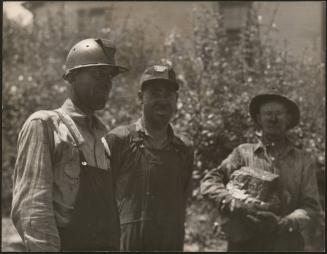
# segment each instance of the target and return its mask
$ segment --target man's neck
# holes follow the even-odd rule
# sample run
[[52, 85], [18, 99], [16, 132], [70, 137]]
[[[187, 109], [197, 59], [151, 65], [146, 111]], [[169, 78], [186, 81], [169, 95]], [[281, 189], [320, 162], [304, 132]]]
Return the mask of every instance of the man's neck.
[[89, 109], [81, 104], [82, 103], [79, 103], [78, 99], [73, 97], [68, 98], [71, 99], [71, 100], [76, 107], [86, 115], [90, 117], [91, 119], [91, 117], [94, 113], [94, 111]]
[[142, 120], [142, 122], [144, 126], [144, 127], [151, 137], [157, 140], [162, 140], [167, 138], [167, 135], [168, 123], [165, 125], [156, 125], [147, 120], [143, 115]]
[[286, 141], [286, 137], [285, 135], [275, 136], [267, 135], [263, 134], [262, 140], [263, 144], [264, 144], [271, 149], [275, 150], [275, 149], [279, 150], [284, 147], [285, 147]]

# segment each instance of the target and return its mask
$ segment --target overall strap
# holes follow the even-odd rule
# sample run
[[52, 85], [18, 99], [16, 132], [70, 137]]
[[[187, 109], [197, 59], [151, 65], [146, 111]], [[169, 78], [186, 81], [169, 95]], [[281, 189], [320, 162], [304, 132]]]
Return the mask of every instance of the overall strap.
[[144, 137], [137, 131], [136, 124], [132, 124], [126, 127], [129, 132], [130, 140], [130, 147], [131, 147], [133, 151], [139, 150], [139, 149], [143, 150], [144, 146]]
[[103, 138], [102, 136], [101, 141], [104, 146], [105, 150], [105, 151], [109, 159], [110, 157], [111, 159], [111, 154], [109, 146], [104, 136]]
[[[129, 125], [127, 128], [131, 136], [131, 138], [130, 142], [133, 143], [139, 139], [139, 134], [137, 133], [135, 124], [131, 124], [133, 125]], [[104, 146], [106, 154], [107, 154], [108, 158], [111, 158], [111, 152], [108, 144], [104, 136], [100, 139]], [[132, 143], [131, 145], [133, 145]]]
[[137, 141], [141, 138], [139, 133], [137, 132], [136, 128], [136, 124], [132, 124], [128, 126], [127, 125], [127, 130], [128, 130], [134, 142], [135, 140]]
[[68, 129], [73, 137], [74, 140], [77, 146], [80, 147], [83, 143], [84, 145], [85, 141], [83, 137], [77, 127], [75, 123], [71, 118], [63, 109], [60, 108], [53, 111], [57, 112], [60, 118]]
[[77, 148], [78, 149], [81, 163], [83, 166], [87, 165], [87, 163], [84, 154], [81, 149], [80, 147], [85, 141], [74, 122], [71, 118], [63, 109], [59, 108], [59, 109], [54, 110], [59, 116], [59, 117], [67, 128], [72, 136], [76, 144]]

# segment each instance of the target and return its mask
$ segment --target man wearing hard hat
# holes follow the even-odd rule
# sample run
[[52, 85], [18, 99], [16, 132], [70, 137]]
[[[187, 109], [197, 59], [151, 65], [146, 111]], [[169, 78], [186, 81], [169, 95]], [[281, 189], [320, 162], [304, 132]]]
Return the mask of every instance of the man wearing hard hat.
[[[297, 125], [300, 119], [300, 112], [296, 103], [285, 96], [274, 93], [268, 93], [255, 96], [250, 103], [249, 110], [253, 121], [262, 131], [262, 138], [257, 144], [241, 144], [217, 167], [208, 172], [202, 181], [201, 188], [202, 193], [216, 203], [220, 214], [223, 218], [221, 225], [222, 229], [227, 233], [228, 251], [304, 251], [304, 242], [301, 234], [305, 228], [317, 218], [320, 212], [320, 207], [314, 165], [311, 161], [309, 155], [293, 145], [286, 135], [287, 131]], [[249, 186], [253, 190], [259, 190], [270, 180], [271, 176], [276, 176], [277, 181], [272, 184], [272, 188], [267, 194], [274, 189], [278, 198], [279, 202], [277, 207], [270, 206], [263, 202], [253, 203], [247, 197], [245, 182], [239, 182], [239, 197], [233, 196], [232, 189], [228, 189], [230, 179], [237, 176], [247, 166], [247, 172], [254, 171], [256, 186]], [[243, 180], [251, 176], [248, 174], [243, 174]], [[258, 178], [262, 179], [260, 184]]]
[[27, 251], [39, 252], [54, 251], [88, 251], [115, 250], [119, 249], [120, 225], [113, 190], [112, 176], [101, 138], [106, 132], [105, 125], [94, 115], [94, 111], [103, 109], [108, 98], [112, 85], [112, 79], [117, 75], [128, 70], [115, 64], [115, 48], [108, 40], [100, 39], [85, 39], [73, 46], [67, 56], [64, 77], [70, 84], [70, 94], [62, 106], [55, 110], [39, 111], [31, 115], [24, 124], [18, 136], [18, 153], [13, 178], [13, 197], [11, 214], [13, 222], [23, 241]]

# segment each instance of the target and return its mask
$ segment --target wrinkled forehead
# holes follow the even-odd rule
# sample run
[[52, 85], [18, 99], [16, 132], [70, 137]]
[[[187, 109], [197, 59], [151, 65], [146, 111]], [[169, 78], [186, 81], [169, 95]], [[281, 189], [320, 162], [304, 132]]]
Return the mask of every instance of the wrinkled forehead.
[[262, 103], [259, 108], [259, 112], [266, 111], [287, 111], [287, 107], [285, 103], [279, 100], [275, 100], [273, 99]]

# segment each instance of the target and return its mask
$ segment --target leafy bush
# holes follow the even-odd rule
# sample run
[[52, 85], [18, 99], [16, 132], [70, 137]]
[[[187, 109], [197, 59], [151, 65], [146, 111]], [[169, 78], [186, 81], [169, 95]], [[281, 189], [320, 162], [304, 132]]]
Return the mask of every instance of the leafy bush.
[[[325, 148], [324, 117], [325, 113], [324, 80], [324, 63], [314, 63], [305, 58], [301, 60], [291, 57], [291, 53], [285, 50], [279, 51], [274, 48], [274, 42], [268, 39], [266, 44], [260, 43], [258, 36], [258, 26], [255, 19], [256, 15], [254, 8], [250, 16], [250, 21], [247, 28], [242, 31], [240, 44], [232, 46], [227, 39], [227, 35], [221, 25], [221, 18], [218, 13], [207, 9], [195, 11], [195, 22], [193, 37], [188, 39], [177, 34], [172, 34], [166, 44], [168, 51], [167, 58], [173, 62], [182, 84], [180, 99], [178, 106], [179, 110], [175, 120], [176, 127], [186, 132], [194, 139], [195, 151], [195, 164], [196, 168], [194, 173], [195, 185], [192, 203], [203, 199], [199, 192], [199, 181], [207, 171], [217, 166], [239, 143], [256, 142], [257, 136], [261, 135], [252, 122], [248, 112], [248, 105], [251, 98], [261, 92], [274, 91], [287, 95], [297, 101], [301, 111], [301, 121], [299, 126], [290, 131], [289, 136], [296, 144], [311, 153], [313, 159], [316, 163], [316, 167], [321, 193], [321, 200], [324, 207], [324, 173], [325, 161], [324, 156]], [[208, 203], [208, 209], [202, 209], [198, 216], [208, 214], [206, 233], [212, 231], [211, 218], [216, 211]], [[215, 237], [210, 233], [203, 234], [203, 230], [198, 230], [196, 235], [193, 231], [193, 240], [206, 238], [208, 243]]]
[[[67, 85], [62, 78], [64, 60], [71, 46], [78, 41], [86, 37], [101, 37], [113, 39], [117, 48], [118, 62], [129, 68], [129, 72], [117, 77], [109, 100], [104, 111], [99, 113], [110, 128], [133, 121], [139, 117], [140, 109], [136, 95], [141, 74], [147, 66], [160, 62], [172, 63], [178, 75], [181, 85], [177, 114], [173, 122], [177, 130], [186, 132], [193, 138], [195, 149], [194, 191], [187, 214], [186, 231], [186, 242], [196, 244], [198, 250], [216, 250], [222, 247], [218, 237], [211, 228], [216, 216], [214, 205], [205, 201], [199, 192], [199, 181], [206, 172], [219, 164], [239, 143], [254, 142], [260, 133], [253, 124], [248, 113], [248, 104], [251, 98], [259, 92], [274, 89], [289, 96], [297, 101], [301, 110], [301, 124], [290, 132], [290, 136], [297, 144], [310, 152], [317, 164], [317, 172], [322, 196], [324, 201], [325, 132], [324, 63], [314, 63], [304, 57], [300, 59], [293, 58], [287, 50], [276, 50], [272, 40], [260, 41], [255, 9], [250, 15], [250, 21], [247, 28], [242, 31], [240, 43], [231, 46], [228, 36], [222, 27], [219, 13], [204, 8], [195, 10], [193, 34], [190, 38], [177, 34], [172, 34], [167, 38], [166, 43], [159, 46], [150, 40], [146, 30], [150, 23], [132, 24], [127, 20], [120, 27], [112, 28], [104, 27], [100, 24], [84, 24], [83, 34], [77, 31], [69, 34], [65, 32], [62, 14], [49, 15], [49, 20], [46, 25], [36, 26], [31, 32], [16, 25], [4, 16], [3, 25], [3, 70], [2, 159], [2, 192], [3, 212], [9, 211], [11, 199], [11, 176], [16, 156], [17, 135], [23, 123], [30, 114], [39, 109], [52, 109], [60, 106], [67, 94]], [[110, 11], [107, 18], [111, 18]]]
[[3, 173], [3, 186], [2, 199], [5, 204], [5, 212], [10, 208], [12, 183], [11, 178], [16, 156], [16, 145], [18, 133], [22, 125], [29, 115], [40, 109], [53, 109], [59, 107], [63, 102], [68, 93], [68, 84], [62, 78], [65, 59], [71, 47], [78, 41], [87, 37], [118, 38], [117, 42], [119, 62], [130, 69], [128, 73], [120, 76], [114, 81], [114, 85], [110, 100], [104, 111], [100, 113], [110, 128], [120, 124], [125, 124], [136, 118], [139, 113], [136, 92], [138, 88], [139, 74], [149, 65], [160, 59], [156, 55], [161, 50], [145, 42], [145, 31], [142, 25], [134, 24], [128, 27], [120, 27], [112, 31], [108, 28], [104, 28], [96, 25], [96, 30], [93, 26], [85, 24], [83, 32], [70, 33], [65, 30], [62, 17], [63, 13], [59, 11], [58, 13], [49, 13], [49, 18], [47, 23], [40, 25], [36, 23], [33, 30], [29, 31], [4, 17], [3, 28], [4, 47], [3, 52], [3, 112], [2, 117], [3, 159], [2, 163]]

